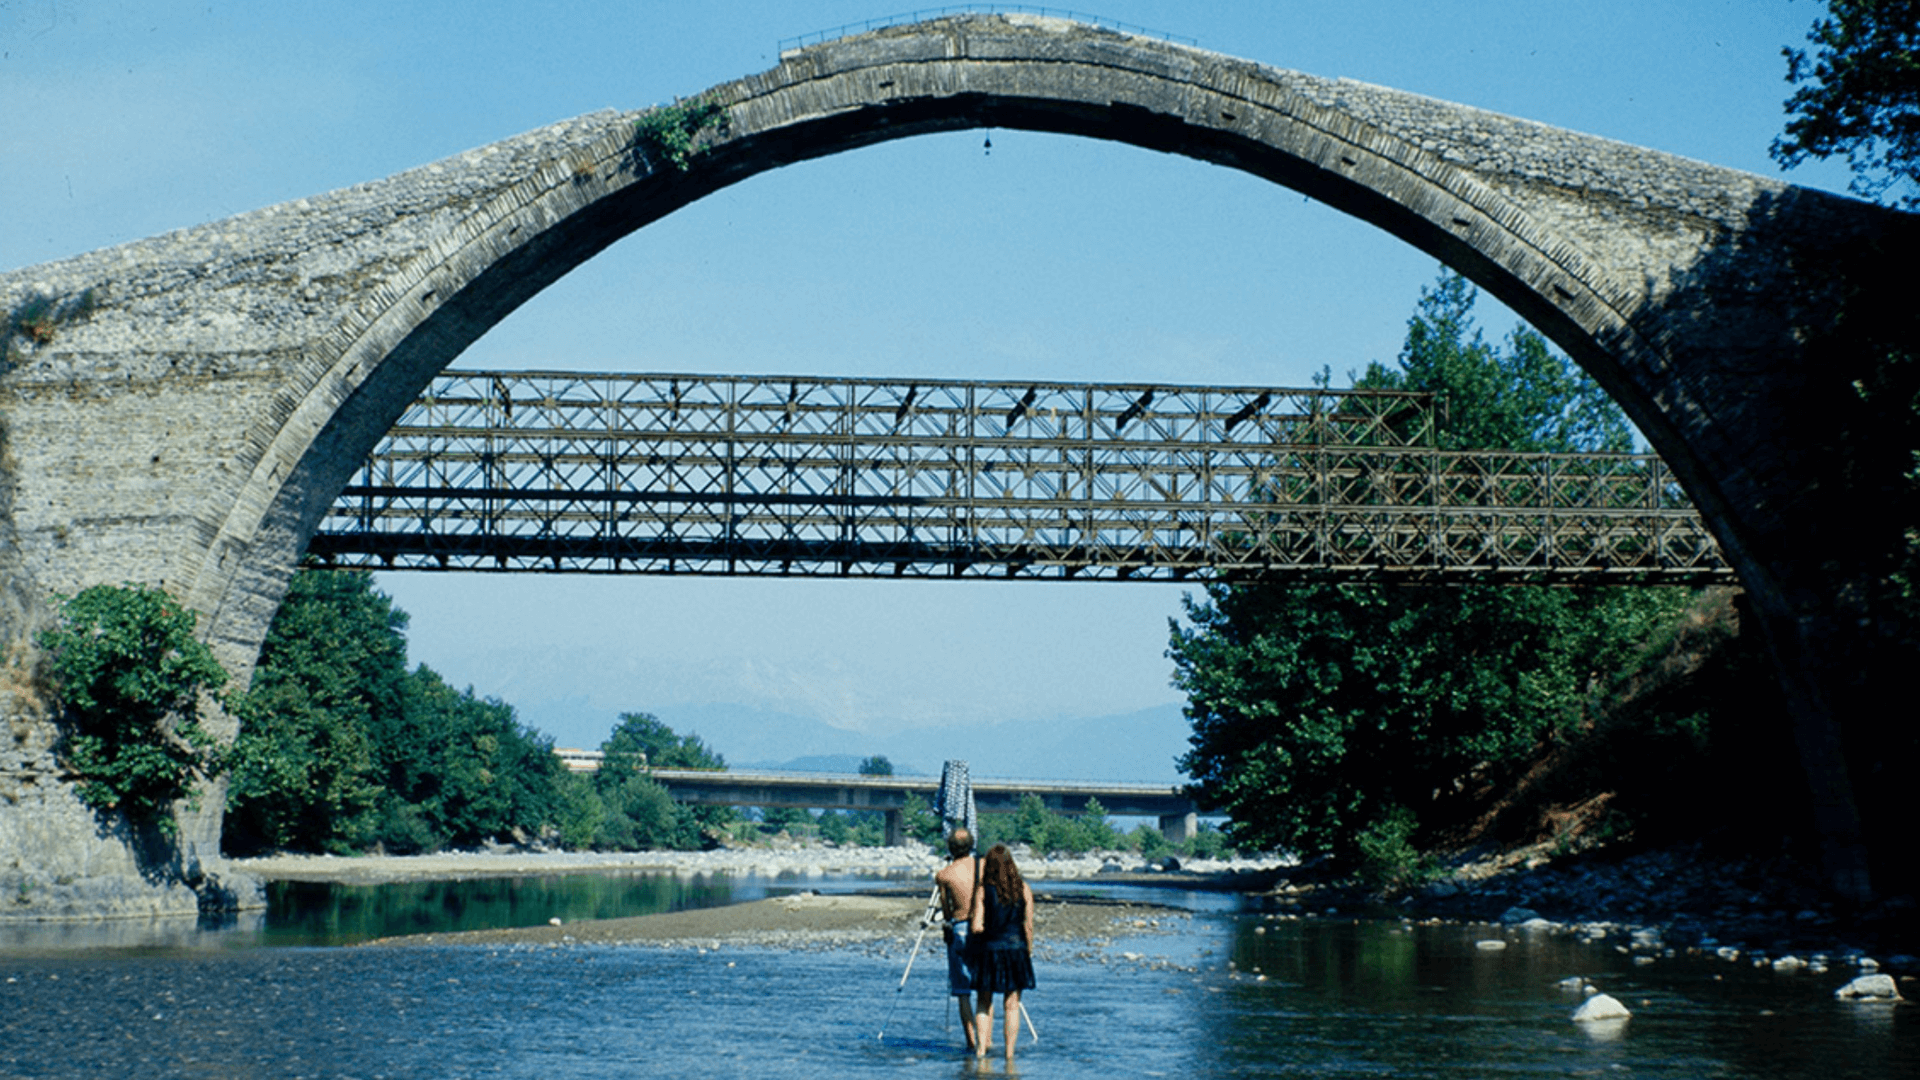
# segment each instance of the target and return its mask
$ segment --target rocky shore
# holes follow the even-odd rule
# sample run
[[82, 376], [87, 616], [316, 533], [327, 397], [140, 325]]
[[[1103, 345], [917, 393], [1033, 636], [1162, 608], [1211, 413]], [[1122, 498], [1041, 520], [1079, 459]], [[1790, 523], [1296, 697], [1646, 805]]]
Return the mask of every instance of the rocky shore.
[[[1022, 871], [1036, 881], [1073, 880], [1243, 892], [1258, 897], [1280, 917], [1361, 913], [1507, 925], [1605, 940], [1650, 962], [1683, 950], [1790, 971], [1825, 967], [1887, 973], [1908, 997], [1920, 997], [1920, 913], [1910, 898], [1894, 898], [1862, 910], [1837, 907], [1806, 869], [1785, 858], [1719, 856], [1692, 844], [1627, 855], [1593, 852], [1571, 857], [1521, 851], [1465, 862], [1408, 894], [1386, 901], [1275, 859], [1191, 861], [1173, 870], [1121, 852], [1051, 859], [1019, 854]], [[503, 850], [399, 857], [280, 856], [236, 862], [234, 869], [266, 879], [354, 883], [595, 872], [663, 871], [679, 874], [755, 875], [789, 880], [851, 875], [893, 878], [901, 884], [858, 896], [801, 895], [721, 908], [595, 922], [404, 939], [405, 943], [462, 941], [522, 945], [627, 942], [693, 947], [746, 944], [798, 947], [906, 948], [926, 898], [919, 887], [943, 861], [931, 850], [795, 846], [688, 852], [592, 853]], [[1151, 933], [1180, 917], [1151, 905], [1048, 899], [1040, 905], [1042, 948], [1068, 949], [1131, 932]]]
[[[279, 855], [229, 861], [230, 869], [261, 879], [358, 884], [570, 873], [660, 871], [684, 874], [757, 875], [772, 878], [848, 875], [926, 879], [946, 861], [926, 847], [878, 848], [794, 845], [779, 847], [746, 847], [698, 851], [598, 852], [531, 851], [515, 848], [402, 856]], [[1035, 880], [1102, 878], [1145, 880], [1176, 887], [1254, 889], [1273, 881], [1285, 863], [1276, 859], [1194, 860], [1151, 865], [1128, 853], [1096, 853], [1083, 856], [1040, 858], [1018, 849], [1015, 854], [1024, 875]]]
[[1683, 952], [1772, 969], [1783, 974], [1853, 971], [1870, 976], [1887, 975], [1905, 997], [1920, 1000], [1920, 908], [1911, 897], [1891, 897], [1860, 908], [1837, 904], [1809, 868], [1785, 856], [1728, 855], [1696, 842], [1631, 853], [1603, 850], [1556, 858], [1543, 851], [1515, 851], [1464, 862], [1424, 885], [1388, 901], [1318, 877], [1310, 866], [1285, 874], [1269, 893], [1270, 901], [1282, 914], [1318, 914], [1333, 909], [1574, 934], [1633, 955], [1636, 963], [1654, 963]]
[[[724, 874], [796, 879], [853, 875], [891, 878], [900, 883], [857, 894], [824, 895], [812, 891], [729, 906], [641, 916], [456, 933], [424, 934], [369, 942], [374, 946], [469, 945], [520, 948], [621, 944], [712, 950], [748, 946], [794, 949], [853, 948], [888, 956], [904, 955], [918, 935], [930, 877], [945, 861], [927, 849], [839, 848], [809, 845], [778, 848], [741, 848], [699, 852], [582, 853], [502, 850], [410, 856], [343, 857], [284, 855], [235, 862], [235, 869], [264, 879], [355, 884], [577, 873], [669, 872], [684, 875]], [[1041, 894], [1036, 903], [1036, 956], [1045, 959], [1082, 959], [1162, 966], [1167, 962], [1130, 950], [1110, 951], [1116, 940], [1168, 933], [1186, 926], [1192, 915], [1150, 903], [1082, 897], [1060, 898]], [[1151, 864], [1120, 854], [1043, 858], [1022, 854], [1021, 871], [1033, 881], [1086, 880], [1190, 889], [1256, 892], [1272, 884], [1282, 867], [1277, 860], [1194, 860], [1185, 865]], [[930, 932], [921, 947], [938, 945], [937, 932]]]

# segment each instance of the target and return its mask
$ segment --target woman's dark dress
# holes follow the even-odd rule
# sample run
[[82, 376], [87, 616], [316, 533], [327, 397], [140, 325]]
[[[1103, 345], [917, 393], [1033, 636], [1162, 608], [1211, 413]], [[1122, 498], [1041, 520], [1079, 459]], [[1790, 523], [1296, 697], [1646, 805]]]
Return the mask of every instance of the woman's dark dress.
[[1021, 903], [1001, 904], [994, 886], [986, 886], [984, 892], [984, 929], [973, 937], [978, 949], [974, 989], [982, 995], [1034, 989], [1035, 980], [1027, 943], [1023, 936], [1023, 908]]

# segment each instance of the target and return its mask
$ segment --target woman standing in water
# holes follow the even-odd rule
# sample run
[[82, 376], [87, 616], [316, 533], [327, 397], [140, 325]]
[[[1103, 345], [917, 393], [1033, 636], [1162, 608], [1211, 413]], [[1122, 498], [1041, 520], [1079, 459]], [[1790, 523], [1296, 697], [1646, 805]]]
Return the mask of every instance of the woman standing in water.
[[1003, 995], [1005, 1051], [1012, 1057], [1021, 1021], [1021, 993], [1036, 986], [1030, 955], [1034, 934], [1034, 895], [1020, 874], [1006, 846], [997, 844], [988, 852], [980, 877], [981, 897], [973, 907], [970, 936], [978, 950], [975, 963], [976, 1012], [974, 1045], [977, 1056], [984, 1056], [991, 1049], [992, 1005], [994, 993]]

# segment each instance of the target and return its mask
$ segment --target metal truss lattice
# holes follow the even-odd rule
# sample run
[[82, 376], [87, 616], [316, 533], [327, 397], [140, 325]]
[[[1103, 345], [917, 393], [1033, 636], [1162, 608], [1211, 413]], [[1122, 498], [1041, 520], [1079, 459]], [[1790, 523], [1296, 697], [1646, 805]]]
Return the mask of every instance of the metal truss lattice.
[[1319, 577], [1537, 582], [1731, 580], [1714, 542], [1658, 457], [1438, 451], [1432, 398], [1420, 394], [1307, 389], [448, 371], [410, 407], [345, 489], [309, 545], [309, 558], [325, 565], [441, 570], [1178, 580]]

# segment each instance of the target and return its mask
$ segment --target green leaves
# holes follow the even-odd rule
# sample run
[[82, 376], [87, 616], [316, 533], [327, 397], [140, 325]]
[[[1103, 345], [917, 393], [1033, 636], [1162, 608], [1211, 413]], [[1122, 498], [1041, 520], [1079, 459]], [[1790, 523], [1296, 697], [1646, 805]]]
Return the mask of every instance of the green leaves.
[[1920, 0], [1828, 0], [1828, 17], [1816, 21], [1807, 37], [1811, 50], [1784, 48], [1790, 82], [1798, 87], [1784, 105], [1791, 117], [1769, 150], [1776, 161], [1791, 168], [1809, 157], [1845, 156], [1855, 176], [1850, 189], [1868, 199], [1881, 199], [1890, 189], [1905, 188], [1897, 204], [1909, 209], [1920, 207]]
[[[1488, 585], [1415, 588], [1362, 583], [1210, 585], [1204, 600], [1186, 600], [1186, 625], [1173, 624], [1169, 652], [1194, 730], [1182, 765], [1205, 803], [1229, 811], [1236, 846], [1347, 858], [1383, 884], [1405, 883], [1423, 811], [1442, 790], [1478, 770], [1520, 760], [1585, 716], [1589, 683], [1627, 663], [1638, 640], [1686, 599], [1684, 590], [1558, 589]], [[1471, 318], [1475, 292], [1462, 278], [1447, 274], [1422, 295], [1396, 368], [1372, 366], [1358, 385], [1444, 394], [1449, 406], [1441, 446], [1560, 452], [1628, 448], [1630, 430], [1622, 414], [1592, 382], [1530, 331], [1516, 332], [1502, 348], [1486, 344]]]
[[602, 748], [609, 764], [618, 761], [622, 767], [643, 768], [725, 769], [726, 765], [723, 757], [710, 749], [698, 735], [679, 736], [672, 728], [650, 713], [622, 713]]
[[705, 98], [650, 109], [635, 122], [634, 143], [650, 163], [671, 165], [676, 171], [684, 173], [690, 168], [691, 159], [705, 149], [698, 143], [701, 133], [710, 129], [723, 136], [729, 129], [730, 119], [725, 106]]
[[228, 678], [205, 645], [194, 638], [195, 616], [163, 591], [146, 587], [101, 585], [60, 601], [58, 625], [40, 635], [38, 642], [47, 655], [49, 674], [72, 727], [63, 747], [67, 764], [79, 775], [79, 797], [99, 811], [122, 809], [134, 822], [154, 824], [169, 836], [176, 830], [170, 806], [191, 793], [193, 777], [217, 771], [220, 759], [212, 738], [200, 724], [201, 698], [218, 693]]
[[367, 572], [310, 570], [296, 575], [268, 633], [249, 694], [233, 706], [242, 726], [233, 750], [225, 847], [238, 851], [274, 848], [344, 852], [375, 844], [396, 852], [427, 850], [561, 827], [564, 813], [577, 810], [560, 788], [564, 772], [547, 739], [523, 727], [508, 704], [452, 687], [425, 665], [408, 672], [404, 635], [408, 617], [375, 588]]

